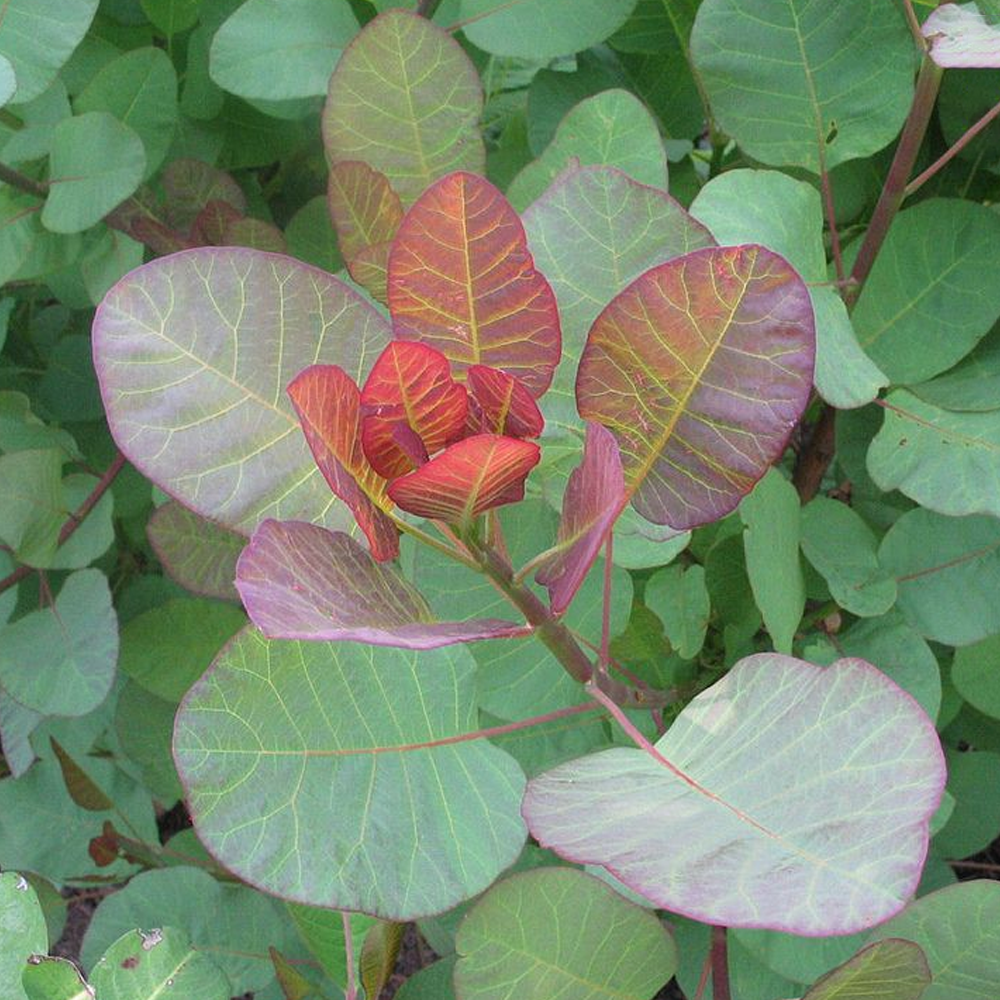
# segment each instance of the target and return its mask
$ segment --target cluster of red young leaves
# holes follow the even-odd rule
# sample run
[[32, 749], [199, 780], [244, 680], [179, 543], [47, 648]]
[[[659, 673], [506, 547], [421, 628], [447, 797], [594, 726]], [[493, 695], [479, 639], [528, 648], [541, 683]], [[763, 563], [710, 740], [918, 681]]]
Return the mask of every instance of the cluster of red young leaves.
[[535, 269], [519, 218], [499, 191], [479, 176], [456, 172], [431, 185], [403, 218], [389, 253], [386, 292], [395, 338], [376, 361], [362, 388], [338, 365], [317, 365], [304, 370], [288, 387], [314, 458], [334, 492], [351, 510], [378, 561], [398, 554], [398, 532], [388, 513], [394, 505], [409, 513], [465, 527], [486, 510], [523, 499], [525, 478], [541, 457], [538, 445], [526, 439], [540, 436], [544, 421], [535, 401], [549, 385], [560, 353], [560, 331], [554, 295], [545, 278]]

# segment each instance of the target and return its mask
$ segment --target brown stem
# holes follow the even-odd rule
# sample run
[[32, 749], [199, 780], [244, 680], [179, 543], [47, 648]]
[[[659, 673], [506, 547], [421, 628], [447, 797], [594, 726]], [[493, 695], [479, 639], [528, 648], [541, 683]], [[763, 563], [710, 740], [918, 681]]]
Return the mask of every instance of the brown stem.
[[728, 961], [727, 928], [713, 925], [711, 935], [711, 952], [713, 1000], [731, 1000]]
[[848, 305], [856, 300], [881, 248], [905, 195], [906, 185], [924, 138], [941, 82], [943, 70], [925, 54], [917, 81], [913, 102], [883, 188], [851, 274], [855, 284], [847, 293]]
[[966, 146], [984, 129], [1000, 115], [1000, 103], [997, 103], [959, 138], [948, 150], [908, 184], [904, 191], [904, 196], [908, 197], [916, 191], [928, 180], [932, 177]]
[[[76, 511], [71, 513], [61, 529], [58, 537], [57, 546], [63, 545], [83, 522], [110, 487], [126, 462], [124, 455], [117, 451], [116, 456], [91, 492]], [[31, 567], [20, 566], [5, 578], [0, 579], [0, 594], [14, 586], [35, 570]]]
[[48, 187], [46, 183], [35, 180], [4, 164], [0, 163], [0, 180], [26, 193], [45, 199], [48, 193]]
[[817, 494], [829, 464], [835, 453], [835, 429], [836, 411], [833, 407], [825, 406], [807, 444], [800, 453], [793, 474], [793, 484], [798, 491], [801, 502], [805, 504]]
[[417, 14], [430, 20], [434, 15], [442, 0], [419, 0], [416, 9]]

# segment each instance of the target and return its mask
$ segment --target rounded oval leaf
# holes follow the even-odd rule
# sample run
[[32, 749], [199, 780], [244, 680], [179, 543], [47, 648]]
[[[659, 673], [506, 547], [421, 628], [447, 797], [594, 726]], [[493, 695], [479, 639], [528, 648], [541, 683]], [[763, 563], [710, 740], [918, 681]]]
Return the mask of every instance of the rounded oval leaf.
[[323, 114], [323, 135], [329, 162], [362, 161], [386, 176], [406, 206], [412, 203], [432, 181], [451, 171], [463, 169], [479, 172], [485, 169], [485, 148], [477, 126], [483, 107], [483, 95], [478, 73], [460, 45], [451, 35], [425, 18], [404, 10], [389, 10], [370, 21], [345, 50], [329, 82], [328, 98]]
[[525, 833], [518, 811], [524, 784], [523, 772], [506, 753], [472, 736], [478, 726], [473, 659], [466, 650], [455, 647], [421, 653], [346, 643], [267, 641], [248, 629], [227, 647], [182, 703], [175, 728], [174, 755], [198, 835], [215, 857], [247, 883], [276, 895], [313, 905], [360, 911], [397, 921], [440, 912], [485, 889], [520, 853]]
[[545, 277], [535, 268], [521, 221], [502, 193], [486, 180], [469, 173], [453, 173], [435, 183], [413, 205], [400, 226], [389, 257], [388, 298], [396, 338], [420, 341], [436, 348], [448, 358], [459, 378], [470, 365], [483, 364], [503, 370], [518, 378], [537, 399], [548, 388], [560, 355], [561, 339], [556, 299]]
[[544, 1000], [564, 996], [579, 1000], [649, 1000], [672, 977], [677, 967], [676, 948], [667, 930], [654, 914], [634, 904], [595, 876], [571, 868], [545, 867], [509, 877], [487, 891], [463, 920], [456, 939], [459, 960], [454, 973], [457, 1000]]
[[572, 861], [602, 865], [625, 884], [659, 906], [715, 925], [768, 928], [812, 936], [845, 934], [867, 929], [901, 910], [916, 888], [927, 850], [929, 820], [939, 804], [945, 781], [944, 758], [932, 723], [912, 699], [866, 661], [845, 658], [824, 669], [781, 654], [757, 654], [741, 660], [722, 680], [691, 701], [652, 751], [618, 748], [566, 763], [530, 781], [522, 810], [536, 840]]
[[652, 522], [684, 530], [717, 519], [732, 511], [781, 453], [808, 400], [812, 382], [815, 348], [813, 313], [807, 285], [781, 256], [753, 244], [697, 250], [646, 271], [613, 300], [592, 325], [577, 374], [576, 395], [580, 415], [610, 428], [620, 447], [627, 491], [639, 513]]
[[289, 258], [247, 249], [199, 248], [153, 261], [123, 278], [108, 294], [98, 310], [94, 325], [95, 364], [112, 435], [133, 464], [157, 485], [199, 513], [247, 535], [266, 517], [299, 518], [344, 528], [350, 519], [317, 470], [285, 388], [300, 371], [318, 360], [339, 364], [356, 382], [365, 378], [370, 362], [389, 341], [388, 325], [374, 308], [332, 275]]

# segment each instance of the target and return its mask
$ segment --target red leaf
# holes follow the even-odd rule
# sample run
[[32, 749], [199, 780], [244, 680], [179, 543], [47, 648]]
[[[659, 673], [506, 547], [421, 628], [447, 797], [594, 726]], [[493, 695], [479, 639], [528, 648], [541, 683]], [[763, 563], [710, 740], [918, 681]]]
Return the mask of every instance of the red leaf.
[[480, 363], [499, 368], [519, 378], [536, 399], [549, 387], [560, 353], [560, 330], [555, 297], [546, 279], [534, 266], [519, 217], [496, 187], [480, 177], [462, 172], [447, 175], [427, 189], [411, 208], [401, 224], [389, 258], [388, 301], [397, 338], [422, 341], [440, 350], [451, 362], [459, 379], [469, 366]]
[[639, 513], [650, 521], [685, 530], [719, 518], [732, 511], [780, 455], [807, 402], [812, 384], [815, 349], [814, 322], [809, 290], [784, 258], [757, 245], [703, 248], [656, 266], [638, 278], [606, 306], [591, 328], [577, 374], [576, 393], [580, 415], [610, 428], [620, 448], [627, 492]]
[[212, 200], [204, 207], [195, 220], [192, 229], [192, 239], [202, 245], [227, 246], [226, 233], [228, 228], [234, 223], [244, 218], [241, 212], [228, 202], [220, 200]]
[[540, 449], [536, 444], [502, 436], [484, 434], [458, 441], [418, 470], [391, 483], [388, 490], [390, 496], [400, 508], [420, 516], [452, 522], [467, 523], [488, 509], [524, 499], [524, 479], [540, 459]]
[[368, 540], [373, 557], [379, 561], [394, 558], [398, 553], [398, 531], [384, 512], [391, 507], [386, 495], [384, 481], [370, 465], [362, 449], [359, 430], [361, 394], [354, 382], [342, 369], [333, 365], [314, 365], [301, 372], [287, 388], [297, 412], [308, 443], [317, 464], [335, 495], [346, 503]]
[[556, 551], [543, 563], [536, 576], [537, 581], [548, 589], [553, 613], [560, 614], [568, 607], [597, 555], [608, 532], [621, 512], [626, 501], [622, 464], [617, 444], [612, 433], [597, 423], [588, 423], [582, 463], [570, 475], [564, 497]]
[[[387, 479], [394, 479], [411, 471], [450, 442], [460, 437], [465, 426], [467, 407], [465, 388], [453, 380], [447, 359], [437, 351], [423, 344], [396, 341], [389, 344], [374, 364], [361, 393], [362, 414], [362, 443], [365, 454], [375, 471]], [[416, 443], [405, 433], [406, 429], [416, 434]]]
[[469, 393], [469, 421], [473, 433], [494, 433], [520, 438], [537, 438], [544, 428], [544, 420], [538, 407], [528, 390], [513, 376], [497, 369], [482, 365], [474, 365], [467, 371], [467, 386]]

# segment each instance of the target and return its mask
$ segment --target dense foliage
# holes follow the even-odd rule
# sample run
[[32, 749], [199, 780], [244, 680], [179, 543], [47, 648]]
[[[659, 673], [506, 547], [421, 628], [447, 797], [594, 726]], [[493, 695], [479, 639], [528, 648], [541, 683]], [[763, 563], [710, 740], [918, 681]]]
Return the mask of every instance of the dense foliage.
[[[404, 1000], [650, 1000], [661, 993], [716, 1000], [995, 1000], [1000, 988], [1000, 887], [978, 856], [1000, 835], [1000, 303], [999, 5], [881, 0], [7, 0], [0, 11], [0, 998], [376, 999], [391, 979], [408, 921], [441, 957], [401, 986]], [[67, 896], [99, 901], [74, 962], [49, 955], [65, 925]]]

